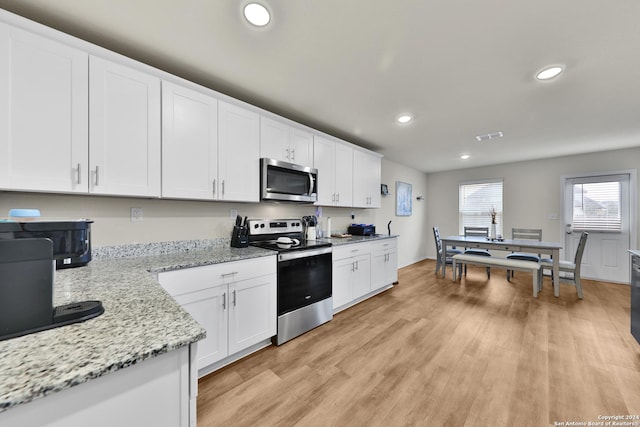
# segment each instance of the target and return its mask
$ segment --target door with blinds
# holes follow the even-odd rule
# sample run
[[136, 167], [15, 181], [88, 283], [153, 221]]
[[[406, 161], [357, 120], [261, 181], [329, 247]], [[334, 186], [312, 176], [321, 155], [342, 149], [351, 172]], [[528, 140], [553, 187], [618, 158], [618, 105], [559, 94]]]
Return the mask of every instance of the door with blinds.
[[627, 251], [630, 244], [630, 174], [622, 174], [565, 178], [564, 184], [565, 259], [573, 261], [577, 245], [583, 230], [589, 233], [582, 261], [581, 277], [604, 281], [629, 283], [629, 257]]

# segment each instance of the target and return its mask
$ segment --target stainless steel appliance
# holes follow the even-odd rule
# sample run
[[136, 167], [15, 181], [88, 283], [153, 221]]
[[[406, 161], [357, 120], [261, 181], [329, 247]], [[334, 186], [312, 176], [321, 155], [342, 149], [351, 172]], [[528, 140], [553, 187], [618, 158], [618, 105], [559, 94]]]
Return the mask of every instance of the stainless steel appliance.
[[86, 219], [68, 220], [39, 220], [0, 222], [0, 238], [18, 239], [29, 238], [49, 238], [53, 243], [53, 255], [57, 269], [83, 266], [92, 260], [91, 249], [91, 220]]
[[640, 254], [634, 253], [631, 257], [631, 333], [640, 344]]
[[284, 201], [304, 203], [313, 203], [317, 201], [317, 177], [318, 173], [317, 169], [268, 158], [261, 158], [261, 197], [263, 200], [278, 201]]
[[249, 241], [251, 245], [278, 251], [277, 276], [277, 335], [274, 339], [274, 343], [279, 345], [331, 320], [333, 316], [332, 287], [332, 250], [331, 243], [319, 240], [306, 240], [303, 231], [303, 225], [301, 219], [289, 219], [263, 220], [249, 219]]

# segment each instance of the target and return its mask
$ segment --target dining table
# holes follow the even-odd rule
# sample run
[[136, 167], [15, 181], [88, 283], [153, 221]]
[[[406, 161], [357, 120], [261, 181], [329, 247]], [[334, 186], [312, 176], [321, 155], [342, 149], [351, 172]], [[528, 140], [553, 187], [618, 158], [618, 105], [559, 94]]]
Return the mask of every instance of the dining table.
[[455, 247], [494, 250], [512, 252], [522, 252], [536, 254], [546, 254], [551, 255], [552, 263], [554, 296], [559, 298], [560, 292], [560, 285], [559, 264], [561, 243], [532, 240], [518, 239], [495, 239], [483, 237], [468, 237], [457, 235], [453, 235], [447, 237], [441, 238], [442, 246], [441, 256], [442, 276], [446, 278], [446, 247]]

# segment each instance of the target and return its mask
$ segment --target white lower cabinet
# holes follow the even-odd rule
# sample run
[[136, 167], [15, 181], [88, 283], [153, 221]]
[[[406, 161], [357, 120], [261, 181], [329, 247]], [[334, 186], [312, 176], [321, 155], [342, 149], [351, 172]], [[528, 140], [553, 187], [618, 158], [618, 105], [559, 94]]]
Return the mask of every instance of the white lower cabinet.
[[371, 269], [370, 246], [366, 243], [358, 243], [356, 244], [334, 247], [333, 252], [333, 306], [334, 310], [338, 309], [369, 293], [371, 281]]
[[196, 360], [198, 370], [203, 374], [210, 372], [223, 360], [231, 361], [234, 355], [243, 351], [270, 338], [276, 334], [276, 256], [269, 256], [248, 260], [237, 261], [160, 273], [158, 275], [159, 282], [174, 298], [207, 332], [206, 338], [198, 343]]
[[102, 427], [125, 426], [182, 427], [196, 427], [196, 414], [197, 380], [190, 369], [190, 347], [183, 347], [176, 350], [153, 357], [117, 371], [55, 393], [47, 393], [46, 397], [18, 406], [0, 414], [0, 425], [4, 427], [83, 427], [87, 426]]
[[344, 245], [333, 246], [333, 305], [334, 313], [340, 311], [390, 287], [393, 283], [397, 282], [397, 238], [391, 238]]
[[371, 277], [371, 289], [375, 290], [396, 282], [398, 281], [397, 264], [397, 239], [386, 239], [376, 242], [372, 242], [371, 247], [372, 252]]

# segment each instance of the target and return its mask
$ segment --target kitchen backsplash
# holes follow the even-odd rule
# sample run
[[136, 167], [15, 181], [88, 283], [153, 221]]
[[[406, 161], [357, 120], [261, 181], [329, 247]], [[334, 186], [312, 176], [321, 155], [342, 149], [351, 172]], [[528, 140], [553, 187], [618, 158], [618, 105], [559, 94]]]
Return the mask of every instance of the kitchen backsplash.
[[[0, 196], [0, 218], [6, 217], [11, 208], [39, 208], [42, 216], [48, 218], [88, 218], [95, 221], [92, 227], [92, 243], [94, 247], [138, 243], [229, 238], [236, 213], [251, 218], [299, 218], [303, 216], [316, 214], [316, 206], [264, 202], [259, 204], [168, 200], [52, 194], [2, 192]], [[322, 207], [321, 227], [326, 230], [326, 218], [331, 217], [333, 232], [346, 232], [348, 225], [352, 222], [351, 213], [355, 215], [353, 222], [364, 223], [374, 223], [376, 210], [345, 208]], [[131, 208], [142, 208], [140, 221], [132, 221]]]

